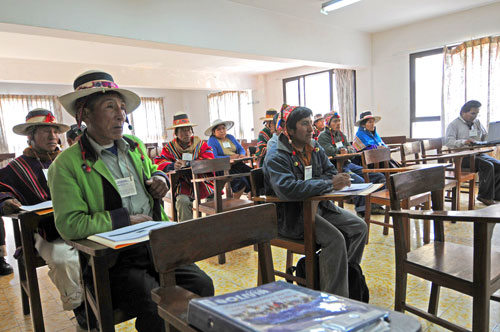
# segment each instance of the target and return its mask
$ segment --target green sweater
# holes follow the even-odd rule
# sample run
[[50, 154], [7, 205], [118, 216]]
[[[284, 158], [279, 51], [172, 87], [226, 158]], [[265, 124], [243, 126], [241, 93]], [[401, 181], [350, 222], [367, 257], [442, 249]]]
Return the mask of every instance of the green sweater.
[[[123, 207], [116, 183], [103, 161], [95, 157], [95, 153], [83, 136], [83, 143], [74, 145], [61, 153], [51, 165], [48, 172], [48, 183], [52, 197], [56, 227], [63, 238], [70, 240], [82, 239], [94, 234], [108, 231], [125, 226], [130, 225], [130, 217], [127, 210]], [[144, 144], [136, 136], [126, 135], [125, 138], [138, 144], [129, 150], [129, 155], [138, 174], [148, 180], [158, 169], [147, 156]], [[163, 208], [150, 196], [149, 192], [145, 190], [148, 194], [150, 203], [154, 211], [159, 211], [152, 217], [164, 220], [168, 220]], [[90, 167], [90, 172], [85, 172], [82, 159], [81, 146], [87, 151], [87, 163]], [[141, 159], [141, 151], [145, 158]], [[142, 185], [146, 188], [143, 180]]]
[[353, 153], [357, 151], [352, 147], [352, 146], [345, 135], [339, 131], [334, 131], [327, 127], [323, 132], [319, 135], [318, 142], [323, 148], [328, 156], [333, 157], [338, 154], [340, 149], [334, 144], [338, 142], [343, 142], [343, 146], [349, 153]]

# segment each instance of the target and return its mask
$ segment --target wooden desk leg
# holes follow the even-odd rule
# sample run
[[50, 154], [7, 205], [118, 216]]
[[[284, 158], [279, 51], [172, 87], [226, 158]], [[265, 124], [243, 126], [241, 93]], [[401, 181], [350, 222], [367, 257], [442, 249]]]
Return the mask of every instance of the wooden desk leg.
[[[20, 281], [20, 287], [22, 303], [23, 313], [24, 315], [28, 315], [30, 313], [29, 302], [29, 298], [27, 292], [24, 288], [23, 284], [27, 286], [26, 275], [25, 264], [19, 263], [18, 261], [18, 270]], [[14, 233], [15, 244], [16, 248], [22, 247], [22, 241], [19, 226], [19, 218], [12, 218], [13, 229]], [[19, 259], [24, 261], [24, 255]]]
[[106, 257], [91, 257], [91, 263], [93, 267], [93, 277], [95, 293], [95, 298], [98, 312], [96, 316], [97, 316], [99, 328], [101, 332], [110, 332], [115, 331], [114, 326], [114, 313], [110, 296], [111, 292], [107, 261]]
[[473, 331], [489, 331], [490, 296], [490, 284], [491, 262], [491, 239], [495, 223], [488, 223], [476, 222], [474, 225], [474, 243], [473, 274], [473, 291], [474, 295], [473, 300]]
[[[316, 243], [310, 243], [309, 241], [305, 241], [306, 263], [306, 279], [307, 287], [315, 290], [319, 290], [319, 284], [317, 278], [319, 272], [317, 258], [315, 253]], [[304, 238], [311, 238], [311, 233], [313, 238], [315, 238], [315, 227], [314, 220], [316, 212], [317, 206], [320, 203], [317, 201], [303, 201], [304, 225]]]
[[26, 276], [29, 295], [29, 300], [34, 331], [45, 331], [44, 327], [43, 314], [41, 304], [40, 292], [37, 277], [35, 258], [36, 257], [32, 234], [32, 231], [28, 230], [23, 227], [23, 222], [21, 219], [21, 235], [23, 250], [23, 256], [25, 264]]

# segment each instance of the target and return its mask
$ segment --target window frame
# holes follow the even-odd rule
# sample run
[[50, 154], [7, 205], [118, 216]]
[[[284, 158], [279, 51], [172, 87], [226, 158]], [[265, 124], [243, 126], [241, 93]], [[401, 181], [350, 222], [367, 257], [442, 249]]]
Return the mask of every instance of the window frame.
[[[330, 69], [302, 75], [285, 78], [282, 80], [283, 100], [284, 103], [287, 103], [286, 94], [286, 83], [297, 80], [298, 82], [298, 89], [299, 105], [306, 105], [306, 97], [305, 93], [306, 87], [306, 77], [327, 72], [329, 73], [329, 80], [330, 108], [330, 112], [333, 108], [334, 103], [333, 88], [333, 76], [336, 69]], [[353, 94], [354, 116], [354, 120], [357, 115], [357, 106], [356, 83], [356, 70], [353, 69]], [[303, 90], [301, 94], [301, 79], [303, 83]]]
[[420, 122], [441, 121], [441, 114], [437, 116], [431, 116], [417, 117], [416, 114], [416, 71], [416, 60], [423, 57], [430, 56], [438, 54], [443, 53], [444, 49], [443, 47], [439, 48], [410, 54], [410, 111], [410, 137], [413, 138], [413, 123]]

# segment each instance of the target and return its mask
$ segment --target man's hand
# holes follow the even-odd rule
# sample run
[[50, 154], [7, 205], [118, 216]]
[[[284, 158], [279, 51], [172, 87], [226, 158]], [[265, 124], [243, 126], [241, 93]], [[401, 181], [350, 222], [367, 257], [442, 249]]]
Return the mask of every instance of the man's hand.
[[465, 142], [466, 145], [471, 145], [477, 141], [473, 139], [467, 139]]
[[174, 164], [174, 169], [177, 170], [178, 170], [186, 166], [186, 161], [182, 160], [176, 160], [176, 162]]
[[19, 211], [22, 204], [16, 199], [14, 198], [12, 199], [8, 199], [4, 201], [3, 210], [3, 214], [6, 215], [12, 214], [17, 212]]
[[347, 186], [350, 186], [351, 184], [350, 175], [346, 173], [340, 173], [336, 175], [335, 175], [332, 180], [333, 188], [335, 190], [339, 190]]
[[148, 179], [145, 183], [150, 194], [156, 199], [161, 199], [165, 196], [168, 191], [168, 187], [164, 178], [160, 176], [153, 176], [152, 178]]
[[134, 215], [130, 216], [130, 221], [131, 225], [137, 224], [140, 223], [147, 221], [151, 221], [152, 219], [150, 216], [142, 214], [136, 214], [138, 215]]

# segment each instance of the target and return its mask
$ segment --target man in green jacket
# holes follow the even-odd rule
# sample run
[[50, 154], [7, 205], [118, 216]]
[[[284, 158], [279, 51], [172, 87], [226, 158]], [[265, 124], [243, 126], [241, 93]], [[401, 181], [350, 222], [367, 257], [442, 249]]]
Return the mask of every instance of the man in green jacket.
[[[83, 239], [91, 235], [150, 220], [168, 220], [160, 203], [168, 189], [166, 178], [145, 154], [145, 146], [137, 137], [123, 134], [123, 124], [128, 121], [127, 114], [139, 107], [140, 97], [128, 90], [121, 89], [115, 84], [111, 75], [97, 71], [88, 71], [77, 77], [74, 83], [75, 91], [60, 97], [60, 102], [71, 115], [75, 117], [79, 126], [83, 120], [88, 125], [78, 142], [59, 155], [49, 168], [48, 182], [52, 195], [56, 227], [63, 238], [70, 240]], [[123, 311], [128, 315], [136, 317], [136, 330], [141, 331], [164, 331], [164, 321], [158, 316], [156, 304], [151, 300], [151, 290], [159, 286], [159, 277], [155, 270], [146, 245], [119, 254], [115, 264], [110, 270], [110, 279], [113, 305]], [[203, 271], [193, 264], [176, 269], [176, 280], [178, 285], [202, 296], [211, 296], [214, 292], [212, 280]]]

